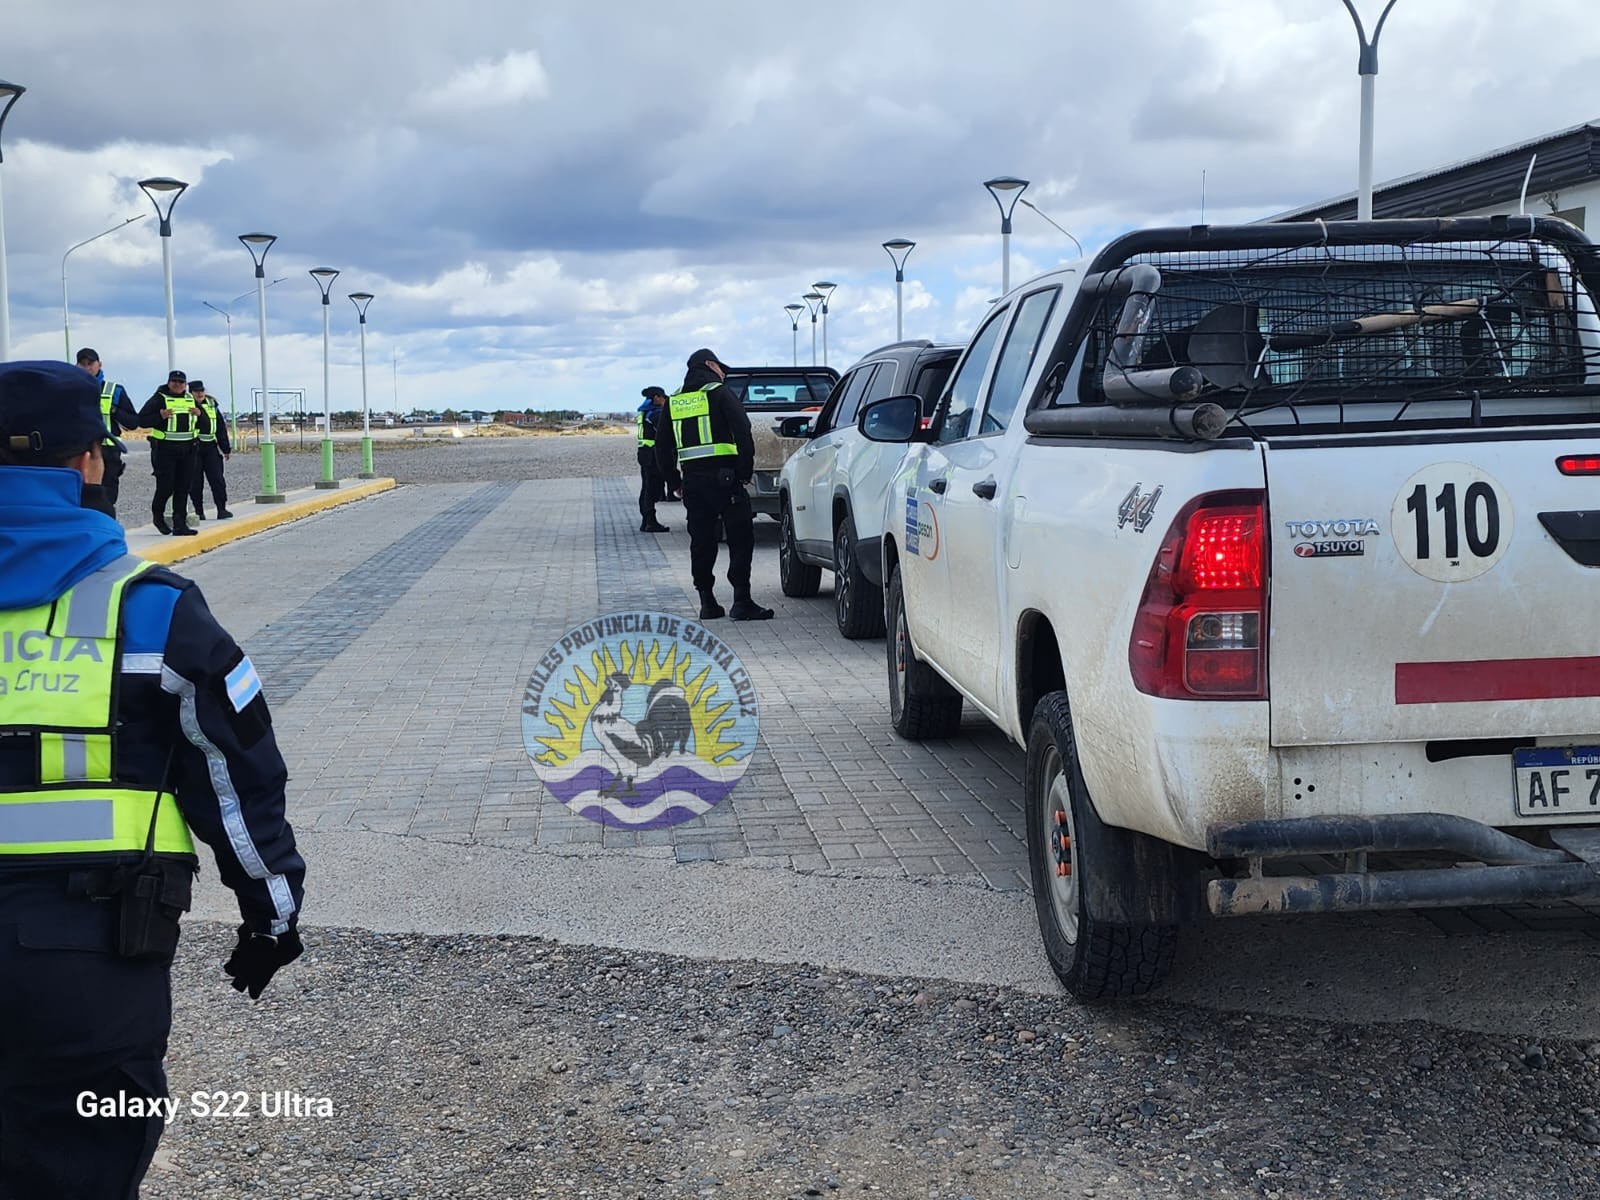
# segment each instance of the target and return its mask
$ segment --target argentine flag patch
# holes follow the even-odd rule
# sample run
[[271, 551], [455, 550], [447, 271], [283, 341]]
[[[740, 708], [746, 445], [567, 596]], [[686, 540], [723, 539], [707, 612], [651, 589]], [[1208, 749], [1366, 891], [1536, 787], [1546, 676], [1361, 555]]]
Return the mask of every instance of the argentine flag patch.
[[226, 690], [231, 704], [236, 713], [242, 712], [245, 707], [260, 694], [262, 686], [258, 675], [249, 657], [245, 656], [225, 677]]

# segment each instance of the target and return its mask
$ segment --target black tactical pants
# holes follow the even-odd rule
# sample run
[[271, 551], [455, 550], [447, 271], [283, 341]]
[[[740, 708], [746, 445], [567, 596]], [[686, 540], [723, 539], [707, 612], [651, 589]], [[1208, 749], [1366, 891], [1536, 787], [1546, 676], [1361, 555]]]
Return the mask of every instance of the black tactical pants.
[[195, 451], [195, 462], [191, 480], [190, 495], [195, 513], [204, 513], [204, 488], [209, 484], [215, 511], [227, 510], [227, 492], [223, 457], [217, 442], [198, 442]]
[[718, 550], [717, 521], [721, 519], [729, 549], [728, 582], [733, 586], [736, 596], [748, 595], [754, 546], [753, 512], [748, 493], [738, 481], [733, 468], [691, 468], [683, 473], [683, 501], [691, 544], [691, 564], [693, 583], [697, 590], [710, 590], [715, 582], [714, 572]]
[[169, 964], [116, 957], [117, 904], [68, 895], [64, 872], [21, 882], [7, 881], [0, 867], [0, 1064], [0, 1200], [134, 1200], [165, 1125], [160, 1117], [79, 1115], [92, 1097], [107, 1100], [166, 1097], [168, 1088], [163, 1066], [171, 1020]]
[[114, 516], [120, 489], [120, 477], [126, 468], [122, 453], [112, 446], [102, 446], [102, 457], [104, 468], [102, 483], [103, 491], [111, 507]]
[[158, 520], [165, 519], [168, 503], [172, 505], [171, 527], [175, 529], [188, 527], [187, 514], [195, 461], [194, 442], [152, 441], [153, 468], [156, 482], [152, 510]]
[[640, 466], [641, 484], [639, 499], [639, 510], [644, 523], [655, 523], [657, 519], [655, 505], [665, 498], [664, 488], [665, 482], [655, 460], [653, 449], [642, 447], [638, 451], [637, 460]]

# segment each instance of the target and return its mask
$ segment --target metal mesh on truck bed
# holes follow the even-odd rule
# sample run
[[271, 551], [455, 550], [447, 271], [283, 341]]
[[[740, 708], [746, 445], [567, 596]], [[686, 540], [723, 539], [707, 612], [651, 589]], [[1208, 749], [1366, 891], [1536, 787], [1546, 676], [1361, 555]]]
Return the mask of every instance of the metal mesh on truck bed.
[[1208, 402], [1221, 406], [1235, 427], [1356, 427], [1592, 419], [1600, 415], [1600, 321], [1581, 266], [1594, 263], [1591, 246], [1548, 236], [1553, 222], [1502, 222], [1497, 230], [1483, 222], [1391, 222], [1378, 226], [1302, 226], [1293, 244], [1230, 245], [1226, 229], [1209, 246], [1137, 251], [1099, 277], [1102, 297], [1091, 312], [1075, 397], [1080, 404], [1145, 405]]

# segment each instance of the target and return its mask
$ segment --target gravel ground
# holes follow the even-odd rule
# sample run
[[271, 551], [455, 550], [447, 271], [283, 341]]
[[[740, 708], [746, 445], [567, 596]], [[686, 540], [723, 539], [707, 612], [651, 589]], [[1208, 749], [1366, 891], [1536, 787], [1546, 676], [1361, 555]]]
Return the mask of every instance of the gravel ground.
[[[376, 440], [373, 463], [378, 474], [392, 476], [401, 484], [448, 483], [520, 479], [638, 475], [633, 434], [603, 435], [472, 437], [443, 440]], [[122, 481], [117, 515], [126, 528], [148, 525], [155, 484], [146, 455], [131, 453]], [[303, 448], [294, 440], [278, 442], [277, 473], [279, 490], [308, 486], [321, 477], [321, 457], [316, 443], [309, 439]], [[226, 465], [232, 511], [249, 510], [260, 484], [260, 456], [254, 451], [235, 453]], [[335, 473], [340, 478], [354, 478], [361, 469], [359, 444], [343, 442], [336, 444]], [[209, 490], [205, 496], [206, 512], [212, 511]]]
[[[999, 1196], [1497, 1199], [1590, 1195], [1600, 1158], [1594, 1113], [1600, 1046], [1525, 1042], [1413, 1024], [1362, 1026], [1208, 1013], [1168, 1003], [1084, 1011], [1063, 998], [913, 979], [880, 979], [792, 966], [709, 962], [559, 945], [536, 938], [401, 936], [315, 929], [307, 952], [254, 1007], [226, 987], [217, 969], [232, 931], [200, 922], [188, 928], [174, 979], [178, 1015], [168, 1064], [173, 1094], [183, 1100], [143, 1193], [147, 1200], [268, 1190], [282, 1197], [799, 1197], [861, 1194], [979, 1200]], [[201, 1118], [188, 1109], [191, 1092], [247, 1091], [250, 1118]], [[260, 1092], [328, 1098], [333, 1116], [263, 1117]]]

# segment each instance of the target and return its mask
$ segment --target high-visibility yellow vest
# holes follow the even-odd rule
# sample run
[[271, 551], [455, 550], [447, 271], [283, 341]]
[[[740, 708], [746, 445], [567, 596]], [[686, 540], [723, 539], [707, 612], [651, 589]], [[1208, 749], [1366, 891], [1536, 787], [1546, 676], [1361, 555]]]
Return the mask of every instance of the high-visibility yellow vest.
[[157, 440], [177, 442], [189, 442], [195, 440], [196, 406], [192, 398], [186, 394], [182, 396], [167, 395], [163, 399], [163, 405], [171, 414], [166, 420], [165, 428], [152, 429], [149, 436]]
[[0, 733], [37, 737], [39, 785], [23, 790], [0, 790], [0, 861], [21, 856], [95, 856], [144, 851], [149, 843], [158, 854], [194, 854], [194, 846], [174, 795], [115, 783], [113, 769], [121, 607], [127, 584], [153, 564], [129, 554], [81, 580], [55, 602], [27, 609], [0, 611]]
[[104, 382], [100, 402], [101, 413], [107, 434], [103, 444], [110, 446], [114, 445], [115, 429], [112, 416], [114, 395], [116, 385], [110, 382]]
[[639, 448], [652, 448], [655, 444], [654, 427], [653, 422], [659, 410], [653, 406], [649, 410], [639, 411], [637, 419], [637, 435]]
[[203, 443], [215, 443], [217, 439], [217, 423], [219, 416], [217, 407], [208, 395], [205, 400], [197, 402], [197, 406], [201, 414], [207, 419], [203, 428], [198, 428], [196, 434], [197, 440]]
[[673, 422], [677, 446], [677, 461], [680, 466], [686, 462], [715, 457], [736, 456], [738, 452], [737, 446], [731, 443], [713, 443], [709, 413], [709, 392], [720, 384], [713, 384], [706, 389], [675, 394], [668, 401], [670, 418]]

